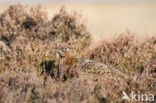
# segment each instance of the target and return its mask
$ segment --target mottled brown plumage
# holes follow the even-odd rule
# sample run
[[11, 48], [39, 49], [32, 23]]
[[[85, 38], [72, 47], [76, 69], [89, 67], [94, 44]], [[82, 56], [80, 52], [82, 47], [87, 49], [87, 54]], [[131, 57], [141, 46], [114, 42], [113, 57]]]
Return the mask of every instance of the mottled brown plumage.
[[81, 72], [90, 73], [96, 74], [103, 75], [103, 77], [110, 78], [116, 78], [114, 79], [124, 78], [127, 76], [118, 70], [114, 68], [101, 63], [86, 59], [81, 59], [76, 57], [76, 56], [72, 51], [73, 48], [71, 48], [68, 46], [61, 46], [61, 47], [57, 49], [57, 53], [58, 52], [60, 56], [59, 67], [58, 67], [60, 79], [61, 77], [64, 80], [71, 77], [76, 76]]
[[68, 78], [70, 78], [74, 76], [75, 74], [76, 76], [76, 70], [71, 68], [74, 68], [72, 67], [78, 60], [72, 52], [72, 48], [68, 46], [62, 46], [58, 48], [57, 51], [59, 54], [60, 58], [58, 68], [58, 74], [60, 79], [64, 81], [65, 80]]

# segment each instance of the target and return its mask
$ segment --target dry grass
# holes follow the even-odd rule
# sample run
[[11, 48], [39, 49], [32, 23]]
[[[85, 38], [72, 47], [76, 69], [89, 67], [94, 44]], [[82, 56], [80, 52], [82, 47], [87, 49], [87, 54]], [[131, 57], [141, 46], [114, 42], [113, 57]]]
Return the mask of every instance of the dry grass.
[[[90, 34], [87, 30], [80, 15], [76, 12], [67, 13], [66, 8], [62, 7], [59, 13], [54, 16], [51, 20], [48, 19], [47, 14], [40, 6], [34, 6], [29, 8], [24, 5], [19, 4], [17, 5], [11, 5], [7, 10], [0, 14], [0, 103], [21, 103], [25, 102], [32, 103], [47, 103], [64, 102], [68, 103], [85, 102], [93, 103], [98, 102], [108, 102], [112, 101], [125, 102], [121, 99], [122, 95], [122, 91], [125, 90], [129, 94], [131, 90], [138, 91], [144, 93], [156, 93], [155, 89], [156, 61], [156, 40], [155, 36], [147, 38], [141, 42], [137, 39], [135, 35], [129, 35], [132, 33], [127, 33], [120, 36], [116, 38], [110, 38], [113, 39], [109, 42], [105, 41], [100, 44], [102, 45], [96, 46], [93, 50], [89, 50], [89, 47], [93, 45], [91, 42], [92, 38]], [[105, 78], [101, 75], [95, 74], [81, 73], [78, 77], [74, 77], [64, 82], [60, 81], [55, 78], [55, 74], [57, 70], [58, 65], [58, 57], [55, 52], [56, 48], [62, 44], [67, 44], [74, 47], [80, 57], [84, 57], [107, 64], [115, 67], [123, 72], [128, 75], [129, 75], [129, 79], [125, 80], [117, 81], [113, 78], [114, 79], [109, 79]]]

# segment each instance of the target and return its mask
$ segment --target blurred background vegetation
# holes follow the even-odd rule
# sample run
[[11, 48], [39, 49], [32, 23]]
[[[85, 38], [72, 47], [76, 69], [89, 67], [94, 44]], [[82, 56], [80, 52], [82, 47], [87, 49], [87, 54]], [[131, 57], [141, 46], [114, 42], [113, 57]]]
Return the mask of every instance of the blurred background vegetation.
[[[155, 14], [156, 8], [156, 4], [155, 0], [89, 0], [85, 1], [81, 0], [58, 0], [60, 1], [54, 0], [37, 0], [33, 1], [29, 0], [23, 0], [20, 2], [26, 3], [30, 5], [41, 3], [48, 13], [48, 18], [52, 18], [54, 14], [58, 13], [60, 8], [62, 5], [66, 6], [69, 11], [76, 10], [80, 13], [80, 11], [83, 15], [83, 19], [84, 18], [87, 25], [88, 30], [90, 31], [95, 39], [93, 40], [97, 40], [101, 39], [101, 36], [118, 35], [122, 32], [126, 31], [128, 29], [134, 32], [138, 35], [151, 35], [155, 34], [156, 30], [155, 31], [156, 23], [156, 12]], [[4, 11], [11, 4], [16, 3], [21, 0], [11, 0], [13, 1], [7, 0], [1, 0], [0, 3], [0, 12]]]

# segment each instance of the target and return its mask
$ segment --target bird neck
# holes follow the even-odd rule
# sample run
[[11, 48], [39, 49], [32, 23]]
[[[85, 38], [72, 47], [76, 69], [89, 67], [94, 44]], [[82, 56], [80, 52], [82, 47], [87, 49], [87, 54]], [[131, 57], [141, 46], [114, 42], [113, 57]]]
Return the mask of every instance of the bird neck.
[[78, 59], [74, 56], [67, 56], [69, 57], [65, 57], [64, 60], [63, 60], [65, 65], [72, 66], [77, 60]]

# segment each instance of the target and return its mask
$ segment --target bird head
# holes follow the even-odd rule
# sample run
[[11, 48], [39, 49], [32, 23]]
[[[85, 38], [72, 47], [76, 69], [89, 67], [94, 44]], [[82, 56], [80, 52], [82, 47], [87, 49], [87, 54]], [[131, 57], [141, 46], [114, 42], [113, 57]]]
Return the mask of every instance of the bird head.
[[55, 51], [60, 54], [58, 55], [62, 58], [71, 56], [71, 49], [73, 49], [67, 46], [62, 46], [60, 47]]

